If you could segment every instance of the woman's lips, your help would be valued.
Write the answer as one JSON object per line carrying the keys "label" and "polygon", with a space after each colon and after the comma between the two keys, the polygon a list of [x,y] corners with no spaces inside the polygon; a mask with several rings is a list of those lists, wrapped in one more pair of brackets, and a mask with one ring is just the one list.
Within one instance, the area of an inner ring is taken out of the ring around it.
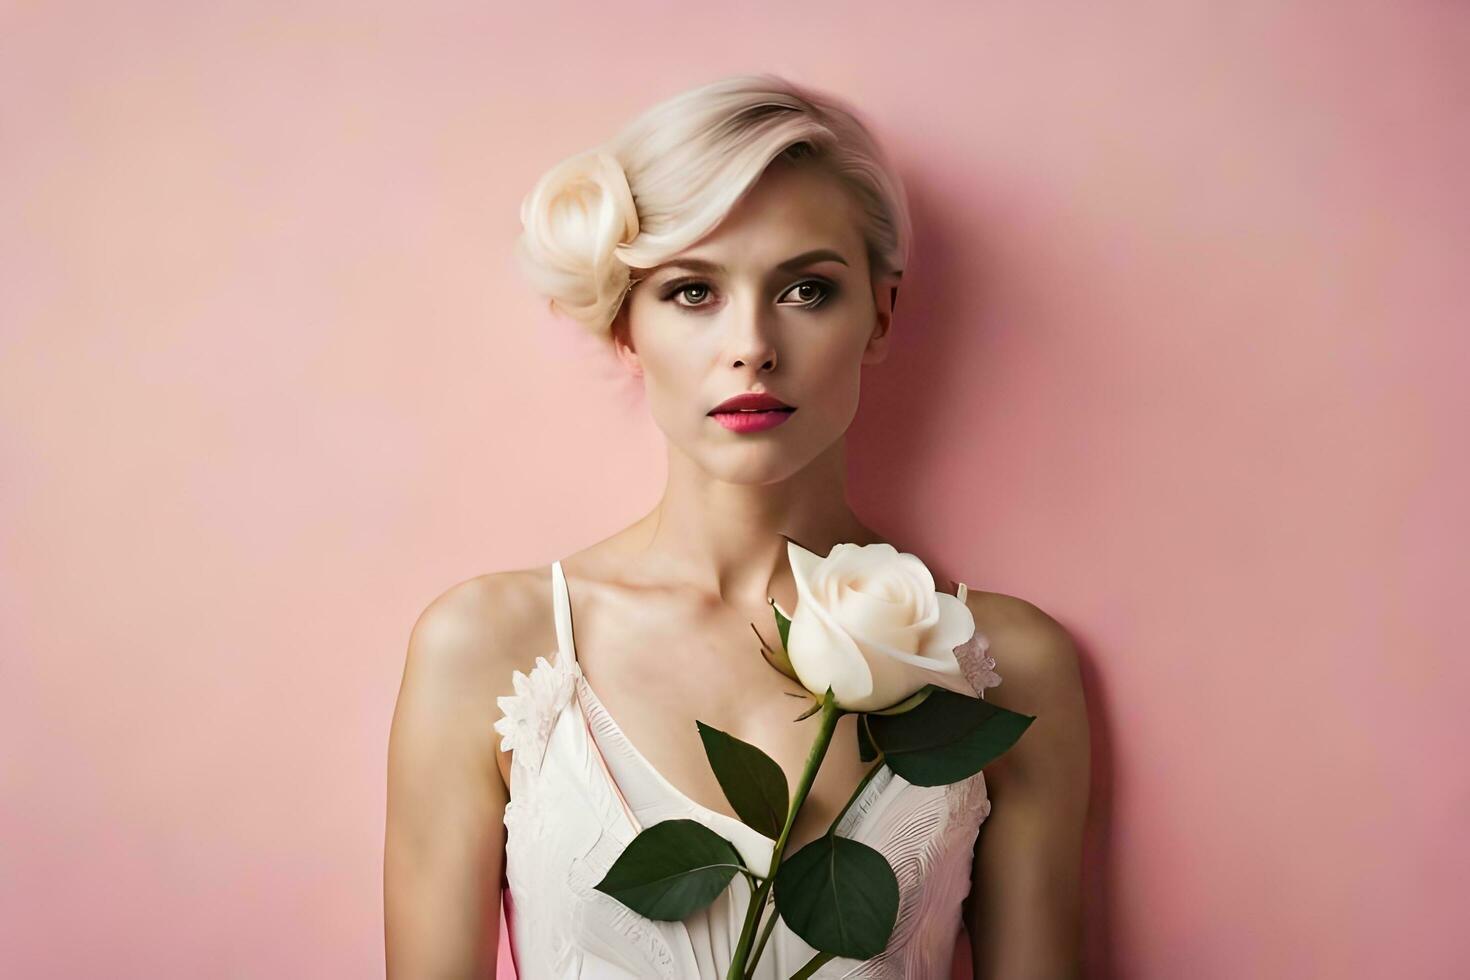
{"label": "woman's lips", "polygon": [[797,409],[791,408],[778,410],[738,411],[715,412],[710,415],[720,424],[729,430],[739,433],[752,433],[772,428],[785,422]]}

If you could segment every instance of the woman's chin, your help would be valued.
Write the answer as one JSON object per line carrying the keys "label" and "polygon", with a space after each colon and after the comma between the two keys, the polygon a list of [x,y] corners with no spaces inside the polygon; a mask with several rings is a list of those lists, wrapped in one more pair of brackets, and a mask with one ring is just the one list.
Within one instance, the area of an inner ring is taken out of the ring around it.
{"label": "woman's chin", "polygon": [[791,446],[772,443],[760,446],[750,445],[732,447],[724,446],[695,457],[702,469],[713,479],[736,485],[761,486],[781,483],[796,476],[814,460],[814,455],[807,451],[794,450]]}

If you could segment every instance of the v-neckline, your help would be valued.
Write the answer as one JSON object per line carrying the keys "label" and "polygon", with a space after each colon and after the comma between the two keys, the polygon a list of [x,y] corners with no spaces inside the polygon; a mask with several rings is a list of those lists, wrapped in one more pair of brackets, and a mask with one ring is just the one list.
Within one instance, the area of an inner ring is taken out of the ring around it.
{"label": "v-neckline", "polygon": [[[554,590],[558,658],[569,658],[576,667],[576,687],[579,693],[579,704],[585,712],[587,699],[592,701],[607,722],[607,726],[638,765],[644,770],[671,796],[683,806],[745,834],[753,836],[766,850],[774,851],[777,840],[747,825],[737,817],[701,804],[676,786],[651,762],[626,733],[588,680],[577,656],[569,587],[561,560],[556,560],[552,570]],[[884,791],[891,779],[874,778],[865,786],[859,799],[854,801],[848,811],[861,815],[865,810],[865,805]],[[622,793],[610,771],[606,777],[614,783],[615,792]]]}
{"label": "v-neckline", "polygon": [[656,780],[660,786],[681,805],[754,837],[764,846],[774,849],[776,840],[744,823],[739,818],[699,803],[672,783],[644,754],[627,735],[587,680],[584,674],[576,681],[584,699],[583,709],[587,709],[584,701],[589,700],[594,703],[607,722],[606,730],[610,730],[639,766]]}
{"label": "v-neckline", "polygon": [[564,604],[562,608],[557,610],[558,656],[569,658],[577,667],[576,685],[583,698],[593,701],[609,724],[608,726],[638,765],[651,775],[666,792],[684,806],[755,837],[766,846],[773,850],[777,840],[751,827],[737,817],[701,804],[676,786],[657,768],[629,737],[592,686],[581,667],[576,651],[574,626],[571,613],[570,592],[564,570],[559,559],[554,564],[554,583]]}

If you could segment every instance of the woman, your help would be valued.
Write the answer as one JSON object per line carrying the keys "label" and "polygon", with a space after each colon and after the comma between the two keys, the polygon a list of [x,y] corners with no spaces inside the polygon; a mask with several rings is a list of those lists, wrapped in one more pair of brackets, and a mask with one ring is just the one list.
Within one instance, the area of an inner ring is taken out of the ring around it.
{"label": "woman", "polygon": [[[388,975],[396,979],[487,976],[495,959],[503,875],[516,965],[522,977],[724,977],[750,894],[737,885],[685,922],[653,923],[592,888],[640,825],[688,816],[736,838],[743,832],[706,760],[695,719],[760,746],[795,782],[810,746],[816,717],[793,723],[796,686],[759,658],[751,624],[774,642],[768,595],[789,610],[797,606],[784,535],[823,555],[837,542],[880,543],[845,502],[844,435],[857,409],[862,367],[884,360],[910,234],[902,187],[866,128],[842,103],[770,75],[734,77],[687,92],[649,110],[609,143],[553,167],[523,202],[518,256],[551,306],[598,334],[640,384],[668,444],[668,479],[661,501],[634,524],[552,565],[489,574],[457,584],[429,605],[414,626],[391,736],[385,872]],[[898,924],[885,954],[865,963],[834,959],[815,976],[948,978],[960,927],[969,929],[976,977],[1068,977],[1079,971],[1081,837],[1088,792],[1088,733],[1075,649],[1064,629],[1032,604],[1001,594],[970,591],[965,598],[1005,681],[986,698],[1038,720],[969,792],[874,779],[852,832],[888,855],[903,888]],[[861,780],[852,716],[844,716],[787,845],[788,856],[823,832]],[[788,978],[811,952],[779,923],[755,975]]]}

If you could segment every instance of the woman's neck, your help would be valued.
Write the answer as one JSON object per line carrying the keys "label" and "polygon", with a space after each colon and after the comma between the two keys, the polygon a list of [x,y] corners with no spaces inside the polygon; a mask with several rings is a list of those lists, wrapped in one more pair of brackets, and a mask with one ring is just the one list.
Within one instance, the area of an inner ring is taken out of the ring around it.
{"label": "woman's neck", "polygon": [[671,448],[666,488],[657,506],[626,531],[645,556],[665,562],[669,573],[730,602],[762,602],[776,584],[790,577],[784,536],[824,556],[832,545],[845,540],[864,545],[882,539],[860,522],[846,501],[845,456],[840,439],[832,448],[786,479],[765,483],[736,483],[718,479]]}

